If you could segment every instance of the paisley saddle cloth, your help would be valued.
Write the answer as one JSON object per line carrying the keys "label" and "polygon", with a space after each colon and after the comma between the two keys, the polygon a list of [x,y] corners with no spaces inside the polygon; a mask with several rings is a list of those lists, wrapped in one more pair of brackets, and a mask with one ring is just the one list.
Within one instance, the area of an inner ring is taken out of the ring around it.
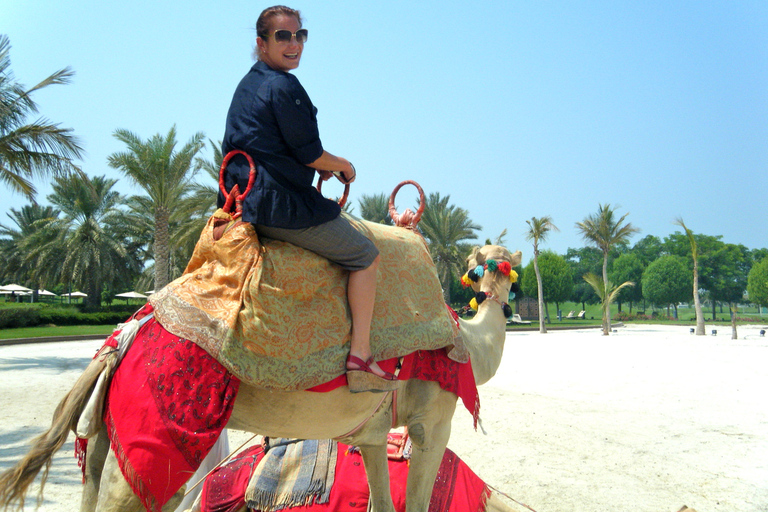
{"label": "paisley saddle cloth", "polygon": [[[319,255],[285,242],[259,238],[250,224],[236,221],[220,209],[209,220],[201,235],[185,273],[151,298],[157,320],[171,333],[194,342],[210,354],[239,379],[255,386],[283,390],[302,390],[322,384],[344,373],[350,339],[351,319],[346,296],[348,273]],[[419,350],[431,350],[448,347],[450,358],[465,363],[469,358],[456,325],[445,306],[436,269],[421,237],[407,229],[371,223],[349,217],[377,246],[381,255],[377,280],[377,291],[371,333],[371,347],[376,360],[403,356]],[[222,223],[228,225],[222,237],[214,241],[213,227]]]}

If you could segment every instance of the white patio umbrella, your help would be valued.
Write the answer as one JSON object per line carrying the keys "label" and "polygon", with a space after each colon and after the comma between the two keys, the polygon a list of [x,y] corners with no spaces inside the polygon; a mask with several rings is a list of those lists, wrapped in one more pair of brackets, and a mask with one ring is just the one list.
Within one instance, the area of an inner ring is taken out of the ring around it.
{"label": "white patio umbrella", "polygon": [[68,293],[66,294],[62,294],[62,297],[87,297],[88,295],[84,293],[77,291],[75,292]]}
{"label": "white patio umbrella", "polygon": [[33,290],[16,284],[10,284],[5,286],[0,287],[0,290],[11,292],[30,292]]}
{"label": "white patio umbrella", "polygon": [[47,296],[57,296],[56,294],[47,290],[43,289],[44,290],[38,290],[38,295]]}
{"label": "white patio umbrella", "polygon": [[129,292],[114,295],[117,297],[126,298],[126,299],[131,298],[142,298],[146,299],[147,297],[146,295],[133,291]]}

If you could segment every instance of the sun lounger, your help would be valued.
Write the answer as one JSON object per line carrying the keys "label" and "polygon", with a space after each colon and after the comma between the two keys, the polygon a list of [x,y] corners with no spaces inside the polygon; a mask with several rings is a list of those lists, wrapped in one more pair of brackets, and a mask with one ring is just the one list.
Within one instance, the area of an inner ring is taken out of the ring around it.
{"label": "sun lounger", "polygon": [[587,311],[583,310],[574,318],[582,320],[585,319],[586,312]]}
{"label": "sun lounger", "polygon": [[514,314],[511,319],[512,323],[519,324],[531,324],[531,322],[522,320],[521,316],[518,314]]}
{"label": "sun lounger", "polygon": [[576,318],[576,314],[575,311],[571,310],[565,318],[568,319],[572,319]]}

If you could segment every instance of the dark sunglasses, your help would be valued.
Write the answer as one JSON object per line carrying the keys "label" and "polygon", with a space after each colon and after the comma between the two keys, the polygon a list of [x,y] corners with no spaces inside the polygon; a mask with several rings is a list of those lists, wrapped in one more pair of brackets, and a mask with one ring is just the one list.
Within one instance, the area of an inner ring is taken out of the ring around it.
{"label": "dark sunglasses", "polygon": [[[286,29],[279,29],[274,31],[273,35],[276,42],[281,43],[289,43],[294,36],[297,42],[302,44],[306,42],[308,38],[308,29],[300,29],[293,33]],[[265,38],[269,37],[269,34],[263,37]]]}

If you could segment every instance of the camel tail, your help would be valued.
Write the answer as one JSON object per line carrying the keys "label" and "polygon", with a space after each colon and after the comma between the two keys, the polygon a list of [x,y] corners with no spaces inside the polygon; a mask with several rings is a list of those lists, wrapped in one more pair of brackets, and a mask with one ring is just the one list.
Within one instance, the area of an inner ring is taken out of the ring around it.
{"label": "camel tail", "polygon": [[20,511],[23,507],[28,489],[42,469],[38,505],[42,504],[43,490],[54,455],[66,441],[70,431],[75,431],[80,416],[99,376],[112,355],[105,357],[100,354],[88,366],[72,388],[57,406],[49,429],[31,441],[32,446],[28,453],[13,467],[0,474],[0,511],[16,506]]}

